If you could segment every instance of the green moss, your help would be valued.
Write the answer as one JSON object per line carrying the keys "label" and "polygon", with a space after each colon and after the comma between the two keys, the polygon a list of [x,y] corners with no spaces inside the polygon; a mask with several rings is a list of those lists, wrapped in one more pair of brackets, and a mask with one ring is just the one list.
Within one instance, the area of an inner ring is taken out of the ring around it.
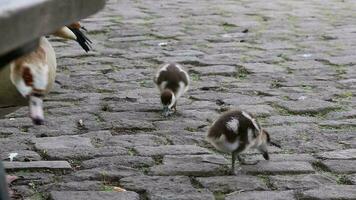
{"label": "green moss", "polygon": [[113,93],[116,91],[109,89],[96,89],[96,92],[99,93]]}
{"label": "green moss", "polygon": [[337,94],[337,98],[344,99],[351,99],[353,97],[353,93],[351,91],[347,91],[345,92],[338,95]]}
{"label": "green moss", "polygon": [[29,198],[31,199],[29,200],[44,200],[45,199],[44,194],[37,192]]}
{"label": "green moss", "polygon": [[197,189],[201,189],[205,187],[194,177],[190,177],[190,181],[193,187]]}
{"label": "green moss", "polygon": [[214,192],[213,194],[215,198],[215,200],[225,200],[225,194],[221,192]]}
{"label": "green moss", "polygon": [[271,84],[271,88],[279,88],[283,86],[280,81],[275,79],[276,80],[272,80]]}
{"label": "green moss", "polygon": [[299,87],[306,91],[310,91],[314,88],[312,86],[303,84]]}
{"label": "green moss", "polygon": [[250,74],[246,68],[242,67],[240,67],[237,71],[237,78],[240,79],[245,79],[248,75],[249,74]]}
{"label": "green moss", "polygon": [[337,184],[344,185],[352,185],[352,181],[349,180],[346,175],[342,174],[337,174],[339,175],[334,175],[336,176],[336,180]]}
{"label": "green moss", "polygon": [[190,132],[197,132],[197,129],[196,129],[192,127],[187,127],[183,130],[186,130]]}
{"label": "green moss", "polygon": [[282,54],[277,55],[277,57],[281,58],[286,61],[291,61],[291,60],[286,54],[280,53]]}
{"label": "green moss", "polygon": [[156,156],[152,156],[153,160],[154,160],[156,165],[161,165],[163,162],[163,156],[161,155],[154,155]]}
{"label": "green moss", "polygon": [[139,82],[139,83],[141,87],[150,88],[152,84],[152,81],[148,80],[143,80]]}
{"label": "green moss", "polygon": [[277,189],[271,182],[269,178],[269,176],[263,175],[259,175],[257,176],[261,179],[263,183],[265,183],[268,188],[272,190],[277,190]]}
{"label": "green moss", "polygon": [[330,170],[326,167],[328,166],[325,166],[322,162],[318,160],[318,161],[313,162],[312,165],[316,171],[321,172],[330,172]]}
{"label": "green moss", "polygon": [[[112,110],[109,105],[105,103],[106,104],[101,105],[101,110],[105,112],[109,112],[112,111]],[[99,122],[101,120],[99,117]]]}
{"label": "green moss", "polygon": [[191,80],[196,81],[202,80],[201,79],[201,78],[199,74],[195,73],[190,73],[190,76]]}
{"label": "green moss", "polygon": [[164,40],[179,40],[174,36],[166,36],[155,34],[151,34],[153,33],[149,34],[149,36],[155,38],[155,39]]}
{"label": "green moss", "polygon": [[114,15],[116,16],[111,17],[111,21],[114,23],[122,23],[122,22],[124,18],[123,17],[119,15]]}
{"label": "green moss", "polygon": [[221,24],[221,25],[225,31],[229,31],[237,27],[235,24],[227,23],[229,22],[225,22]]}
{"label": "green moss", "polygon": [[114,191],[114,187],[116,186],[107,185],[103,185],[101,189],[101,191],[105,191],[109,192]]}
{"label": "green moss", "polygon": [[128,153],[130,156],[134,156],[138,154],[136,150],[134,148],[130,148],[128,149]]}

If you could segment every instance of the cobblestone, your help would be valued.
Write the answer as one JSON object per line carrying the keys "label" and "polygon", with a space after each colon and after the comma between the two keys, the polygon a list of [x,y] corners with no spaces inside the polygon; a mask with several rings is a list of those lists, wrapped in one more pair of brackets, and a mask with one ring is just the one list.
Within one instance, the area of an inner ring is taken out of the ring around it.
{"label": "cobblestone", "polygon": [[[26,199],[50,198],[55,199],[138,199],[142,200],[191,199],[269,199],[355,199],[355,147],[356,78],[355,63],[355,16],[356,4],[348,0],[312,1],[278,0],[268,2],[253,0],[245,1],[223,0],[176,1],[138,0],[108,0],[105,8],[100,12],[80,22],[88,29],[87,35],[93,42],[93,51],[86,53],[75,42],[49,37],[56,52],[58,62],[56,84],[44,102],[46,121],[44,126],[33,126],[28,116],[28,108],[23,108],[0,118],[0,157],[10,169],[8,173],[23,177],[11,185]],[[262,127],[270,133],[272,140],[282,145],[282,149],[268,147],[271,160],[266,162],[260,153],[246,152],[246,160],[259,160],[257,165],[236,165],[236,175],[229,175],[230,156],[218,152],[205,139],[208,128],[225,109],[243,108],[255,114]],[[189,91],[179,99],[176,114],[167,118],[163,117],[159,93],[152,80],[158,66],[164,62],[180,62],[190,74],[191,83]],[[111,191],[114,186],[119,186],[129,191],[123,193]],[[9,162],[9,153],[18,153],[13,162]]]}

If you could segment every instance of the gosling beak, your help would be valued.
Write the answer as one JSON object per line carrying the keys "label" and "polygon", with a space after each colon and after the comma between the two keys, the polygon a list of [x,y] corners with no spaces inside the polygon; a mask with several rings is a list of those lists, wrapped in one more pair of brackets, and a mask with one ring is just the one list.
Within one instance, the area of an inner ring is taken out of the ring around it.
{"label": "gosling beak", "polygon": [[168,106],[164,106],[163,109],[163,114],[166,118],[167,117],[171,114],[171,112]]}
{"label": "gosling beak", "polygon": [[32,120],[35,125],[43,125],[44,123],[44,116],[43,105],[43,101],[41,97],[31,95],[29,101],[30,101],[29,105],[30,109],[30,116]]}

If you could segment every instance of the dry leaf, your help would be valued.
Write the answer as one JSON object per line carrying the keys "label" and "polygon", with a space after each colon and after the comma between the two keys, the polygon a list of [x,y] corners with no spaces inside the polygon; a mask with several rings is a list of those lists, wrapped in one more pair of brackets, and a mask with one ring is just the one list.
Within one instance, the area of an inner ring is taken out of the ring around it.
{"label": "dry leaf", "polygon": [[125,192],[126,190],[124,188],[118,187],[113,187],[113,191],[120,192]]}

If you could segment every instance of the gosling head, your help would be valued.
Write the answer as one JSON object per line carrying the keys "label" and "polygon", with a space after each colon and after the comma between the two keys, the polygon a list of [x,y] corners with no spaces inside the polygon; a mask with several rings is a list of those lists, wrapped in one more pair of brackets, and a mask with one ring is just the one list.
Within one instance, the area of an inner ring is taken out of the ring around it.
{"label": "gosling head", "polygon": [[176,98],[174,94],[171,90],[167,89],[166,89],[162,91],[161,96],[161,102],[163,106],[163,115],[167,117],[168,116],[173,112],[172,109],[176,103]]}

